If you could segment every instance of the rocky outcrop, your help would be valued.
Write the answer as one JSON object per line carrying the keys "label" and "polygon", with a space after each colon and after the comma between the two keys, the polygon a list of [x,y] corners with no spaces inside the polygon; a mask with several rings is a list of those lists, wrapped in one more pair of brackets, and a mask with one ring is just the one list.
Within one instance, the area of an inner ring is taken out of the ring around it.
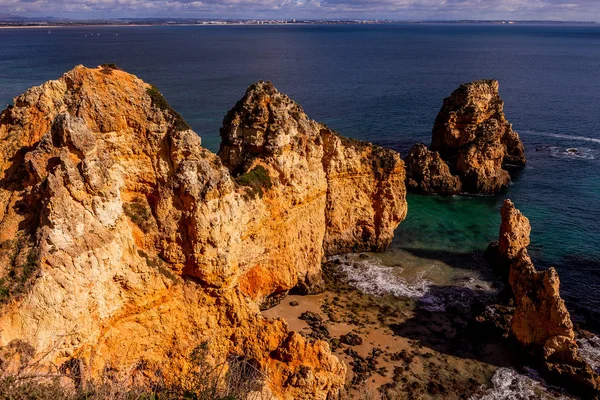
{"label": "rocky outcrop", "polygon": [[569,313],[559,293],[560,281],[557,273],[554,268],[544,271],[537,271],[526,251],[528,250],[524,249],[515,256],[511,265],[509,281],[515,298],[516,307],[512,322],[511,330],[518,341],[525,346],[532,346],[545,349],[557,340],[564,341],[573,341],[574,337],[573,325]]}
{"label": "rocky outcrop", "polygon": [[[314,252],[319,261],[321,256],[351,252],[384,250],[391,242],[395,227],[405,218],[407,210],[404,185],[405,175],[404,165],[397,152],[356,140],[344,138],[325,126],[308,119],[302,108],[285,95],[280,93],[269,82],[261,82],[250,87],[244,97],[226,116],[221,133],[222,140],[219,154],[224,164],[238,180],[259,166],[264,166],[272,177],[276,188],[284,188],[281,197],[288,200],[289,204],[275,207],[280,210],[299,208],[310,217],[300,216],[295,221],[304,236],[312,232],[309,242],[323,243],[323,252]],[[295,241],[293,237],[285,239],[286,231],[277,229],[278,238],[269,238],[269,244],[283,239],[288,243]],[[302,204],[298,199],[307,199],[307,203]]]}
{"label": "rocky outcrop", "polygon": [[[434,124],[431,146],[431,152],[438,152],[442,159],[435,164],[446,163],[450,172],[461,180],[462,186],[455,193],[461,190],[465,192],[483,194],[496,193],[506,188],[511,180],[506,166],[525,166],[524,148],[517,133],[512,130],[512,125],[507,121],[503,111],[503,102],[498,94],[499,83],[494,80],[481,80],[462,85],[445,100]],[[429,184],[430,164],[420,164],[417,156],[423,152],[415,147],[405,160],[407,167],[407,177],[422,177],[424,183],[410,184],[409,188],[416,188],[421,192],[425,187],[428,193],[447,193],[447,185],[442,186],[443,191],[437,191],[437,186]],[[436,170],[443,171],[447,168],[437,166]],[[451,178],[447,175],[446,182]]]}
{"label": "rocky outcrop", "polygon": [[530,243],[530,238],[531,228],[529,220],[519,211],[509,199],[506,199],[501,209],[501,222],[499,239],[498,244],[498,248],[499,256],[503,258],[506,262],[510,262],[516,258],[522,250],[527,248]]}
{"label": "rocky outcrop", "polygon": [[501,212],[502,218],[499,241],[496,255],[499,263],[509,267],[509,283],[513,293],[516,305],[511,325],[512,335],[522,347],[535,353],[542,361],[546,373],[576,392],[587,397],[600,395],[600,379],[590,366],[581,358],[576,342],[574,328],[569,312],[560,294],[560,280],[554,267],[544,271],[537,271],[528,255],[527,248],[530,242],[530,222],[514,205],[510,200],[505,200]]}
{"label": "rocky outcrop", "polygon": [[452,175],[447,163],[443,160],[438,152],[428,150],[426,146],[422,144],[414,145],[405,159],[407,174],[407,189],[414,192],[424,194],[429,194],[433,193],[445,195],[457,194],[461,192],[462,186],[461,182],[458,176]]}
{"label": "rocky outcrop", "polygon": [[201,147],[200,139],[154,87],[123,71],[107,67],[92,69],[79,66],[59,79],[34,88],[19,96],[0,118],[0,350],[26,343],[27,357],[37,367],[48,370],[75,363],[92,379],[109,370],[114,374],[141,370],[146,378],[157,376],[168,380],[188,367],[190,351],[199,346],[207,349],[214,364],[238,354],[267,372],[265,388],[278,398],[335,398],[343,387],[345,368],[324,342],[310,342],[288,330],[285,321],[263,319],[258,306],[266,297],[296,287],[318,284],[322,256],[349,249],[380,250],[390,242],[394,229],[406,214],[403,164],[396,153],[342,138],[306,117],[301,108],[266,82],[254,85],[224,120],[220,157]]}
{"label": "rocky outcrop", "polygon": [[530,239],[531,227],[528,218],[523,215],[514,205],[509,199],[506,199],[501,209],[501,221],[499,241],[491,243],[486,251],[486,257],[493,267],[496,273],[501,276],[508,282],[511,265],[522,250],[527,248],[530,243]]}

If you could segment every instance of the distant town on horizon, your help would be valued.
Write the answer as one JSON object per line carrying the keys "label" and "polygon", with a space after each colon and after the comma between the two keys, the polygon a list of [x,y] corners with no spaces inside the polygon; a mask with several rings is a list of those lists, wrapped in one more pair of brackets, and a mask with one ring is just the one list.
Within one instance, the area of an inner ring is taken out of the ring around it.
{"label": "distant town on horizon", "polygon": [[352,19],[346,18],[334,19],[297,19],[293,18],[287,19],[235,18],[158,18],[154,17],[144,18],[123,18],[111,19],[107,18],[91,19],[76,19],[47,16],[48,17],[26,17],[8,14],[0,14],[0,26],[11,27],[36,27],[59,26],[104,26],[108,25],[131,26],[154,25],[158,26],[181,25],[277,25],[300,24],[325,24],[329,25],[340,24],[384,24],[403,23],[468,24],[495,24],[499,25],[526,24],[596,25],[597,21],[572,21],[550,20],[489,20],[467,19],[450,20],[436,19],[411,20],[391,19]]}

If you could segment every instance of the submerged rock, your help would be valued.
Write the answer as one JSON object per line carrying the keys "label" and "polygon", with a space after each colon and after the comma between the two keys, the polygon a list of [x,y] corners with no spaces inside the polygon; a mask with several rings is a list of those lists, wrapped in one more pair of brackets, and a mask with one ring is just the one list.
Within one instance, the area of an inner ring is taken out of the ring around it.
{"label": "submerged rock", "polygon": [[[506,188],[510,181],[510,176],[505,167],[510,166],[516,167],[525,165],[524,147],[517,133],[512,130],[512,125],[507,121],[503,111],[504,104],[498,93],[499,83],[494,80],[481,80],[462,85],[445,100],[435,122],[432,136],[431,151],[439,153],[441,160],[435,160],[435,171],[450,171],[445,176],[458,176],[462,185],[459,189],[465,192],[483,194],[496,193]],[[430,162],[419,162],[418,154],[424,150],[416,154],[411,153],[405,160],[407,167],[407,176],[421,178],[424,183],[408,184],[409,188],[422,191],[425,187],[428,193],[447,194],[447,185],[438,186],[430,184]],[[447,168],[441,164],[447,163]]]}
{"label": "submerged rock", "polygon": [[386,247],[406,213],[404,166],[397,153],[361,142],[349,141],[308,118],[299,106],[268,83],[255,84],[224,120],[220,157],[201,147],[200,139],[154,87],[119,69],[77,67],[59,79],[28,90],[0,115],[0,350],[17,342],[27,344],[27,357],[46,373],[64,365],[75,365],[91,379],[99,378],[108,370],[125,374],[143,364],[145,379],[167,381],[188,368],[190,352],[199,346],[206,348],[214,364],[236,355],[269,372],[264,388],[278,398],[335,398],[343,388],[346,366],[332,355],[327,344],[290,333],[284,320],[264,320],[258,306],[299,285],[319,286],[322,256],[352,249],[375,251]]}

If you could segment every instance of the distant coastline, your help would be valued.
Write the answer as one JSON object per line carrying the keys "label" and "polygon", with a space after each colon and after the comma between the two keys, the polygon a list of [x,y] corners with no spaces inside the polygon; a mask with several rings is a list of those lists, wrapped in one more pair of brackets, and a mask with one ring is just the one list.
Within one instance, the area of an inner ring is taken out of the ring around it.
{"label": "distant coastline", "polygon": [[598,25],[597,21],[561,21],[539,20],[408,20],[382,20],[378,19],[358,20],[347,19],[331,20],[308,20],[286,19],[238,19],[234,20],[228,19],[130,19],[108,20],[64,20],[56,18],[42,19],[35,19],[13,16],[7,18],[0,18],[0,28],[51,28],[74,27],[107,27],[164,26],[226,26],[231,25],[235,26],[294,25],[376,25],[399,24],[441,24],[445,25],[452,24],[493,25]]}

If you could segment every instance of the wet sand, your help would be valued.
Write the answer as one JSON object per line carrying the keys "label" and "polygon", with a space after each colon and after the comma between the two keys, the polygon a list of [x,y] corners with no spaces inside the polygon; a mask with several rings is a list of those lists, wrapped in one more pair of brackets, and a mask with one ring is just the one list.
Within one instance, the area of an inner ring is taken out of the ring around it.
{"label": "wet sand", "polygon": [[[370,393],[369,398],[380,389],[390,398],[469,398],[471,394],[478,392],[482,386],[489,386],[492,378],[498,367],[510,365],[502,348],[494,346],[483,350],[484,359],[468,352],[460,343],[460,328],[447,317],[430,314],[427,321],[420,321],[424,316],[417,316],[414,301],[387,297],[378,298],[355,291],[342,293],[327,292],[311,296],[288,296],[277,306],[262,313],[267,318],[284,318],[288,323],[290,328],[306,336],[328,340],[334,352],[348,367],[347,382],[349,395],[353,398],[365,398],[364,393]],[[320,317],[327,331],[324,338],[321,329],[317,329],[317,335],[306,320],[306,311]],[[347,344],[348,339],[343,336],[354,333],[363,342],[359,344]],[[453,346],[460,355],[450,354]]]}
{"label": "wet sand", "polygon": [[324,266],[328,290],[322,294],[305,296],[289,295],[278,305],[262,313],[267,318],[284,318],[290,328],[308,337],[328,341],[335,355],[346,363],[348,370],[346,378],[348,398],[361,399],[421,399],[501,399],[519,393],[532,394],[520,398],[560,398],[546,393],[545,387],[515,371],[519,364],[514,350],[505,342],[484,332],[486,328],[475,320],[472,305],[451,305],[440,311],[430,311],[415,299],[396,297],[391,295],[377,296],[364,293],[350,286],[344,279],[338,267],[330,263]]}

